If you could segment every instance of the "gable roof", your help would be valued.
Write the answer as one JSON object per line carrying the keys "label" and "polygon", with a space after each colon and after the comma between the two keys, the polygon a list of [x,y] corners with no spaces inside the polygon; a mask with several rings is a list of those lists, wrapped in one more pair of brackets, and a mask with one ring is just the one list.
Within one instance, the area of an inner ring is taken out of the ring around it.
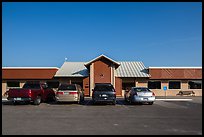
{"label": "gable roof", "polygon": [[84,64],[87,68],[92,62],[93,62],[102,58],[105,58],[112,62],[112,63],[116,65],[116,67],[117,69],[120,65],[121,64],[117,62],[106,56],[102,54],[102,55],[99,56]]}
{"label": "gable roof", "polygon": [[89,72],[87,68],[84,65],[85,62],[64,62],[64,63],[61,67],[57,72],[55,75],[55,77],[85,77],[89,76]]}
{"label": "gable roof", "polygon": [[[150,77],[150,76],[147,71],[143,63],[141,62],[120,62],[121,65],[116,69],[116,74],[114,74],[118,77]],[[85,62],[64,62],[64,63],[60,69],[59,69],[55,75],[55,77],[85,77],[89,76],[89,71],[84,65]]]}

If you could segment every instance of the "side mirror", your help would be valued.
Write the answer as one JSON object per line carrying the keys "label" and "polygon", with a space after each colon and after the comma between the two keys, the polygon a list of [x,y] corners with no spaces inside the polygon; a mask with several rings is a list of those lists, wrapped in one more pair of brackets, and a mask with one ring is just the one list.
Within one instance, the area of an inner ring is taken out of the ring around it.
{"label": "side mirror", "polygon": [[94,89],[91,90],[94,91]]}

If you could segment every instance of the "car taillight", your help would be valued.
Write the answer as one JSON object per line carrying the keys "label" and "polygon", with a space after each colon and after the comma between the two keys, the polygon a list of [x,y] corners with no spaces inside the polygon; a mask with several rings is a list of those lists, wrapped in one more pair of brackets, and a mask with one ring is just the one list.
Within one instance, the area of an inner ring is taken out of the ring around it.
{"label": "car taillight", "polygon": [[31,90],[29,90],[28,95],[30,98],[31,96]]}
{"label": "car taillight", "polygon": [[74,95],[75,94],[79,94],[76,92],[70,92],[68,93]]}
{"label": "car taillight", "polygon": [[59,94],[63,95],[64,93],[65,92],[60,92],[58,90],[56,94]]}
{"label": "car taillight", "polygon": [[152,93],[154,97],[155,95],[154,91],[153,93]]}

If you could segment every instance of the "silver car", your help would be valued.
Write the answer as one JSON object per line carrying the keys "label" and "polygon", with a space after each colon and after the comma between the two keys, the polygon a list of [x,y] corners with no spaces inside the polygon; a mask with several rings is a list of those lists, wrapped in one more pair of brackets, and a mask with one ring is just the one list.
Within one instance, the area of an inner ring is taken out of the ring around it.
{"label": "silver car", "polygon": [[124,98],[125,96],[125,101],[128,101],[130,104],[135,103],[147,103],[151,105],[153,104],[155,100],[155,96],[154,92],[152,92],[149,88],[143,87],[132,87],[131,90],[125,92]]}
{"label": "silver car", "polygon": [[76,84],[60,84],[57,90],[56,95],[56,101],[59,102],[73,102],[82,103],[84,100],[84,94],[83,90],[80,85]]}

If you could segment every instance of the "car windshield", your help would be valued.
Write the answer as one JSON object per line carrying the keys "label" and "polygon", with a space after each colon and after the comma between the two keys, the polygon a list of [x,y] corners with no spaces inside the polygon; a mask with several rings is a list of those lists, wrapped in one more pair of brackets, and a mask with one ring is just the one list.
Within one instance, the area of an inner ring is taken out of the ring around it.
{"label": "car windshield", "polygon": [[40,84],[24,84],[23,88],[26,89],[40,89]]}
{"label": "car windshield", "polygon": [[134,91],[139,92],[150,91],[148,88],[134,88]]}
{"label": "car windshield", "polygon": [[96,85],[94,89],[96,91],[114,91],[114,89],[112,85]]}
{"label": "car windshield", "polygon": [[76,89],[75,85],[69,85],[63,84],[59,86],[58,90],[76,90]]}

